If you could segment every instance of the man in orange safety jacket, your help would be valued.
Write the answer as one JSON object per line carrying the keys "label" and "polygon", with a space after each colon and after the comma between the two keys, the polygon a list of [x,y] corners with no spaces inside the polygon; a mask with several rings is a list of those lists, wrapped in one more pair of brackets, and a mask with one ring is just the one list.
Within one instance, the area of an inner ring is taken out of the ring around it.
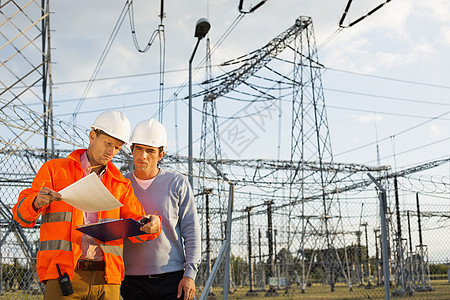
{"label": "man in orange safety jacket", "polygon": [[[130,132],[130,125],[125,115],[119,111],[106,111],[99,115],[91,126],[88,149],[77,149],[66,158],[53,159],[43,164],[33,181],[31,187],[24,190],[19,194],[19,198],[13,209],[14,219],[24,227],[34,227],[40,215],[41,217],[39,247],[37,255],[37,273],[41,282],[45,283],[44,299],[89,299],[118,300],[120,296],[120,285],[124,277],[123,240],[102,242],[76,230],[80,225],[125,218],[140,219],[146,216],[150,221],[140,228],[144,234],[130,239],[134,242],[140,242],[157,238],[161,231],[161,220],[159,216],[146,214],[142,206],[136,197],[130,183],[113,164],[111,160],[128,140]],[[91,212],[84,212],[62,201],[59,191],[77,181],[94,171],[109,191],[123,206],[109,211]]]}

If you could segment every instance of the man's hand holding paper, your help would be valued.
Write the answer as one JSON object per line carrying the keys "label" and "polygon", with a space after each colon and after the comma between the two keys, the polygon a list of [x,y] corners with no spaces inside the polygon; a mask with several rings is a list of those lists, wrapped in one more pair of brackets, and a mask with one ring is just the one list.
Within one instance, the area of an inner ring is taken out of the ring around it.
{"label": "man's hand holding paper", "polygon": [[95,173],[90,173],[90,174],[77,181],[59,192],[62,196],[62,200],[71,205],[83,211],[89,212],[106,211],[123,206],[106,188]]}
{"label": "man's hand holding paper", "polygon": [[67,203],[83,211],[90,212],[105,211],[123,206],[105,187],[95,173],[92,173],[87,176],[79,180],[58,192],[52,190],[46,187],[41,188],[33,203],[33,207],[36,211],[42,207],[49,204],[53,201],[58,201],[62,200]]}
{"label": "man's hand holding paper", "polygon": [[53,201],[60,201],[62,197],[60,193],[54,191],[46,187],[42,187],[40,191],[38,193],[33,203],[33,208],[36,212],[37,211],[42,207],[46,205],[48,205]]}

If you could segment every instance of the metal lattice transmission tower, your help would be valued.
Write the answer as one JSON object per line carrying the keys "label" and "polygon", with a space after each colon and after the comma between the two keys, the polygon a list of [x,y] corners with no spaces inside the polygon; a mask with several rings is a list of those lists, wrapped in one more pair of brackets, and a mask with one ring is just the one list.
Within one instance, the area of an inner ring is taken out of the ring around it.
{"label": "metal lattice transmission tower", "polygon": [[[309,257],[309,266],[306,266],[306,257],[300,258],[303,262],[302,282],[305,286],[309,275],[304,269],[310,269],[314,261],[320,261],[328,282],[333,290],[335,279],[339,269],[344,276],[342,260],[338,257],[335,245],[338,229],[341,224],[341,216],[337,201],[333,191],[337,190],[336,181],[336,173],[328,171],[326,165],[333,164],[333,160],[321,79],[322,65],[319,64],[312,22],[310,17],[301,16],[296,20],[295,24],[277,36],[263,47],[246,56],[222,64],[243,63],[240,67],[214,80],[208,79],[205,84],[215,83],[214,87],[208,87],[202,92],[196,95],[205,95],[206,101],[211,101],[230,92],[249,79],[287,48],[291,49],[294,54],[292,77],[290,81],[292,88],[292,101],[291,146],[290,161],[296,163],[295,169],[290,172],[289,177],[290,184],[289,198],[293,202],[302,204],[289,206],[288,228],[295,228],[288,238],[288,251],[292,253],[304,253],[312,251],[313,255]],[[309,169],[307,163],[315,162],[318,168]],[[318,200],[307,202],[302,200],[312,197]]]}
{"label": "metal lattice transmission tower", "polygon": [[[206,96],[203,100],[201,137],[199,175],[198,179],[199,183],[198,197],[197,199],[198,207],[202,229],[203,259],[206,268],[205,279],[208,277],[211,271],[211,263],[213,254],[217,255],[217,250],[220,244],[224,237],[224,231],[215,232],[222,226],[226,212],[226,204],[223,200],[227,198],[222,196],[226,189],[223,186],[222,178],[220,178],[221,168],[220,162],[222,158],[216,109],[216,101],[211,101]],[[212,77],[211,64],[210,39],[206,39],[206,81],[209,82]],[[213,214],[215,217],[213,222],[211,217]],[[205,87],[210,89],[210,83]]]}
{"label": "metal lattice transmission tower", "polygon": [[[243,63],[240,67],[215,79],[212,78],[208,62],[209,56],[207,54],[207,75],[204,83],[205,87],[204,91],[194,96],[204,96],[203,111],[201,154],[202,163],[200,179],[208,175],[205,171],[207,167],[206,159],[208,159],[207,151],[214,152],[209,154],[209,158],[213,159],[214,168],[218,173],[209,176],[213,178],[218,177],[222,173],[220,165],[215,163],[221,158],[221,151],[219,141],[219,136],[216,111],[215,100],[220,97],[232,91],[247,80],[279,54],[294,40],[303,29],[302,24],[298,19],[295,24],[283,32],[273,39],[263,47],[253,52],[248,56],[224,63],[224,65],[238,63]],[[218,194],[220,198],[220,187],[218,187]],[[209,211],[205,204],[203,207]],[[219,209],[224,206],[219,204]],[[210,249],[207,244],[206,249]],[[206,198],[208,194],[204,193]],[[222,217],[222,213],[218,214]],[[203,180],[204,184],[207,181]]]}
{"label": "metal lattice transmission tower", "polygon": [[[38,135],[43,136],[44,155],[48,156],[48,147],[53,151],[54,147],[52,138],[53,134],[52,101],[52,87],[50,49],[49,0],[35,1],[27,1],[13,0],[0,3],[0,35],[1,39],[0,54],[0,73],[1,77],[0,106],[1,122],[6,125],[7,131],[1,132],[2,151],[10,147],[17,149],[28,149],[31,142]],[[30,106],[38,104],[42,107],[41,112],[36,111]]]}
{"label": "metal lattice transmission tower", "polygon": [[[2,198],[0,202],[1,229],[2,227],[0,246],[4,249],[13,244],[17,245],[14,251],[8,251],[1,254],[2,262],[13,257],[19,257],[25,261],[23,265],[35,266],[36,249],[35,243],[39,238],[31,232],[17,225],[13,218],[11,208],[17,197],[16,189],[24,183],[23,177],[25,173],[36,174],[36,165],[26,152],[33,149],[32,144],[42,144],[43,148],[40,152],[42,158],[46,160],[53,155],[52,89],[50,49],[49,0],[35,1],[10,0],[0,2],[0,152],[0,159],[2,163],[3,181],[7,183],[2,188]],[[30,275],[27,282],[37,282],[36,275]]]}
{"label": "metal lattice transmission tower", "polygon": [[[291,184],[296,184],[290,190],[291,197],[305,200],[306,187],[310,188],[315,185],[320,194],[320,200],[307,203],[302,201],[300,219],[302,230],[299,240],[303,254],[307,249],[314,249],[317,253],[317,259],[322,262],[322,266],[326,275],[326,279],[333,292],[336,278],[338,272],[345,276],[343,271],[342,260],[338,255],[337,248],[346,245],[337,245],[339,228],[342,224],[340,209],[337,196],[326,191],[337,190],[336,174],[325,170],[325,164],[333,164],[333,158],[323,90],[321,78],[322,66],[319,62],[312,21],[310,17],[300,17],[297,21],[304,29],[295,41],[294,58],[293,84],[291,146],[291,161],[298,161],[298,168],[291,173]],[[303,164],[314,160],[320,167],[316,170],[307,171]],[[303,290],[307,279],[306,272],[302,271]],[[295,245],[296,235],[291,238],[293,247]],[[291,207],[292,213],[298,211],[298,207]],[[308,236],[304,235],[309,229],[313,231]],[[300,180],[301,188],[296,186]]]}
{"label": "metal lattice transmission tower", "polygon": [[[211,101],[208,97],[203,98],[202,121],[200,156],[204,162],[200,169],[200,180],[204,181],[205,177],[212,174],[207,174],[208,166],[206,161],[211,159],[215,161],[218,168],[220,171],[220,162],[222,158],[221,151],[221,147],[219,137],[219,130],[217,118],[216,105],[215,101]],[[207,82],[210,81],[212,75],[211,68],[210,39],[208,38],[206,42],[206,47],[207,51],[206,58],[206,74]],[[206,89],[210,88],[207,84]]]}

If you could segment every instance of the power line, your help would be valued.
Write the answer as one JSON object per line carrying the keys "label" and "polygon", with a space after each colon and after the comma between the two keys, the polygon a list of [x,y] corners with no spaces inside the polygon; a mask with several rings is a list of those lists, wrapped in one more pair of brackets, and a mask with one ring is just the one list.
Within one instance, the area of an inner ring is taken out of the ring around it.
{"label": "power line", "polygon": [[[450,137],[449,137],[423,145],[413,148],[397,153],[395,153],[395,155],[405,154],[408,153],[434,145],[450,140]],[[384,159],[389,158],[394,156],[394,154],[387,156],[381,158]],[[375,161],[371,161],[367,163],[374,162]],[[407,167],[407,164],[406,166],[403,167]]]}
{"label": "power line", "polygon": [[[327,67],[324,67],[325,71],[332,71],[351,74],[354,75],[379,79],[383,80],[399,82],[408,84],[425,86],[446,89],[450,89],[450,86],[436,84],[402,79],[382,76],[339,69]],[[158,75],[161,73],[160,72],[154,72],[135,74],[123,75],[110,77],[96,78],[95,81],[104,81],[121,79],[141,77]],[[69,81],[54,82],[53,85],[57,86],[82,83],[89,82],[89,79],[83,79],[79,80]],[[176,69],[172,70],[164,70],[165,74],[171,73],[186,72],[188,69]],[[341,91],[345,92],[371,96],[373,95],[361,93],[348,91]],[[283,61],[287,63],[294,63],[284,59],[276,58],[276,60]],[[386,96],[381,96],[379,97],[387,98],[396,99],[396,97]],[[212,65],[214,67],[220,68],[222,64]],[[329,89],[327,90],[340,91],[337,89]],[[200,66],[199,69],[203,68],[205,67]],[[24,88],[22,87],[16,87],[19,88]]]}
{"label": "power line", "polygon": [[160,7],[160,23],[151,36],[144,49],[141,49],[137,40],[135,25],[134,14],[134,8],[133,1],[130,1],[130,8],[128,12],[133,41],[136,48],[140,53],[144,53],[148,51],[152,45],[156,37],[159,37],[160,53],[160,66],[159,75],[160,79],[159,84],[159,105],[158,110],[159,122],[163,122],[163,114],[164,92],[164,86],[165,64],[165,28],[163,22],[165,16],[164,7],[164,0],[161,0]]}
{"label": "power line", "polygon": [[[97,78],[94,80],[99,81],[104,81],[122,79],[131,78],[142,77],[158,75],[160,74],[159,70],[158,72],[142,73],[138,74],[134,74],[115,76],[109,77]],[[57,82],[52,85],[56,86],[83,83],[90,81],[88,80],[76,80],[72,81],[67,81]],[[165,74],[170,73],[185,72],[188,70],[186,69],[177,69],[173,70],[165,71],[164,70]]]}
{"label": "power line", "polygon": [[[446,120],[444,121],[450,120],[450,118],[444,118],[442,117],[430,116],[414,115],[390,112],[382,111],[376,111],[377,116],[378,115],[388,115],[404,117],[417,118],[425,119],[430,120]],[[373,114],[373,110],[366,110],[362,109],[348,108],[328,105],[325,107],[330,108],[344,110],[349,111],[364,112],[368,113]]]}
{"label": "power line", "polygon": [[392,136],[398,136],[417,128],[422,126],[428,123],[444,116],[450,114],[450,111],[448,111],[444,113],[430,119],[403,130],[399,132],[388,137],[386,137],[380,140],[373,142],[360,146],[353,148],[337,154],[334,154],[335,157],[341,155],[350,153],[376,144],[377,142],[389,140]]}
{"label": "power line", "polygon": [[357,72],[345,70],[336,69],[336,68],[325,67],[326,70],[345,73],[350,74],[367,77],[379,79],[383,80],[394,81],[409,84],[425,86],[439,88],[446,89],[450,89],[450,86],[441,85],[429,83],[401,79],[383,76],[376,75]]}
{"label": "power line", "polygon": [[435,105],[450,106],[450,101],[449,103],[446,99],[445,101],[447,102],[437,102],[425,100],[409,99],[411,98],[396,97],[385,95],[370,94],[368,93],[355,92],[346,90],[335,89],[329,88],[322,88],[325,90],[335,92],[343,93],[361,96],[372,97],[381,99],[385,99],[402,101],[412,103],[417,103],[429,105]]}
{"label": "power line", "polygon": [[354,21],[345,26],[343,23],[351,6],[352,0],[349,0],[346,6],[339,22],[339,27],[343,28],[347,28],[351,27],[356,24],[360,22],[374,13],[378,10],[380,9],[389,2],[392,0],[385,0],[387,1],[378,5],[367,13],[367,14],[360,17]]}
{"label": "power line", "polygon": [[71,122],[74,123],[76,116],[81,108],[81,107],[95,80],[96,76],[97,76],[112,45],[126,15],[127,10],[129,9],[129,4],[127,0],[122,10],[110,36],[105,47],[102,52],[99,60],[93,72],[83,93],[75,110],[71,119]]}

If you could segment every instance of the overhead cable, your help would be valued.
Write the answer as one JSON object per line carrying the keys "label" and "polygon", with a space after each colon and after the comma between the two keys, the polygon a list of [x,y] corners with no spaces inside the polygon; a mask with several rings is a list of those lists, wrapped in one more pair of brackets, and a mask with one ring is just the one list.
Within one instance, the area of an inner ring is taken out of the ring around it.
{"label": "overhead cable", "polygon": [[252,7],[247,11],[244,11],[243,8],[243,4],[244,0],[240,0],[238,8],[239,12],[245,14],[252,13],[262,6],[268,0],[263,0],[259,2],[259,3]]}
{"label": "overhead cable", "polygon": [[162,122],[163,117],[164,95],[164,85],[165,63],[165,34],[163,20],[165,16],[164,7],[164,0],[161,0],[160,5],[160,23],[157,29],[155,29],[145,47],[142,50],[137,40],[137,36],[135,27],[134,10],[133,1],[131,0],[129,3],[130,8],[128,13],[129,17],[131,31],[134,44],[139,53],[144,53],[148,51],[152,45],[156,37],[160,38],[159,39],[160,51],[160,68],[159,73],[160,77],[159,90],[159,107],[158,112],[159,118],[159,122]]}
{"label": "overhead cable", "polygon": [[439,119],[449,114],[450,114],[450,110],[446,112],[441,114],[437,116],[431,118],[427,120],[408,128],[401,131],[395,134],[388,137],[386,137],[378,141],[369,143],[352,149],[347,150],[343,152],[336,154],[334,154],[335,157],[340,155],[347,154],[354,151],[373,145],[380,141],[384,141],[389,139],[393,136],[397,136],[405,133],[422,126],[428,123],[437,119]]}
{"label": "overhead cable", "polygon": [[368,17],[378,10],[380,9],[389,2],[392,0],[388,0],[385,2],[380,4],[373,9],[369,11],[366,15],[362,16],[354,21],[350,23],[347,25],[343,25],[343,23],[351,6],[352,0],[349,0],[347,4],[339,22],[339,27],[342,28],[348,28],[358,23],[364,19]]}
{"label": "overhead cable", "polygon": [[76,117],[79,111],[97,76],[115,39],[124,19],[129,8],[129,4],[127,0],[122,10],[110,36],[97,64],[79,101],[79,102],[74,111],[71,119],[68,123],[74,123]]}

